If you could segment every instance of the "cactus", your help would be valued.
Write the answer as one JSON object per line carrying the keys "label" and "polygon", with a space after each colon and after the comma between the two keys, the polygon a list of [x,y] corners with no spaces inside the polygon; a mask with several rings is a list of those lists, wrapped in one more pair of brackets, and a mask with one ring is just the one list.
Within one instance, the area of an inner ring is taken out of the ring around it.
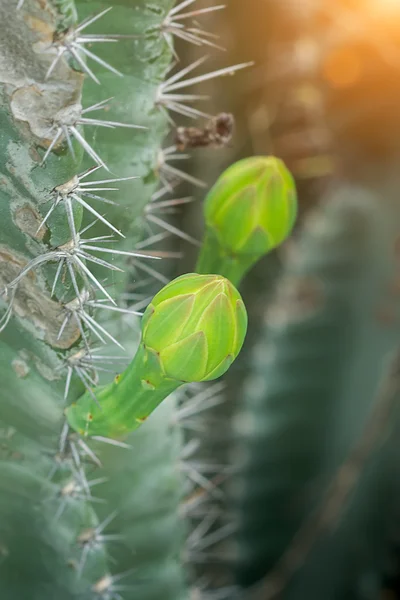
{"label": "cactus", "polygon": [[[172,112],[196,118],[204,114],[193,105],[197,98],[185,92],[192,84],[231,73],[245,67],[246,63],[187,78],[204,60],[167,77],[174,54],[173,40],[175,36],[195,45],[215,46],[208,34],[186,20],[222,7],[192,10],[186,0],[175,6],[173,0],[138,1],[122,0],[112,7],[100,1],[72,0],[0,0],[0,19],[8,25],[1,41],[1,199],[0,301],[1,365],[4,393],[0,407],[1,458],[0,527],[0,588],[6,597],[117,600],[164,598],[174,600],[187,597],[186,574],[181,558],[185,542],[180,506],[186,489],[182,481],[184,451],[175,398],[169,398],[136,432],[122,441],[101,435],[81,436],[69,428],[64,409],[83,395],[95,404],[99,387],[107,385],[139,347],[138,305],[126,305],[127,288],[148,276],[166,282],[156,263],[170,252],[151,250],[151,244],[164,236],[165,222],[152,216],[161,231],[143,241],[142,218],[151,221],[152,207],[180,179],[200,184],[173,165],[175,150],[162,147]],[[220,351],[236,354],[241,343],[239,337]],[[219,366],[218,355],[206,374]]]}
{"label": "cactus", "polygon": [[[329,512],[320,529],[300,529],[320,504],[326,487],[361,435],[377,397],[379,385],[387,370],[387,360],[397,347],[400,328],[396,306],[397,296],[398,257],[396,253],[400,216],[395,195],[380,196],[359,188],[338,189],[309,222],[296,249],[292,249],[276,298],[266,316],[265,325],[253,353],[251,370],[244,385],[244,405],[236,418],[238,444],[236,457],[240,464],[240,472],[232,488],[239,524],[236,570],[238,583],[247,588],[265,577],[256,594],[244,595],[250,598],[378,598],[386,547],[386,519],[390,514],[390,495],[395,465],[390,433],[396,414],[390,409],[375,436],[384,446],[373,448],[346,471],[356,483],[351,495],[343,496],[338,506],[333,505],[333,497],[328,496]],[[361,446],[355,457],[360,459]],[[346,476],[343,489],[348,489]]]}
{"label": "cactus", "polygon": [[[260,257],[283,242],[292,230],[297,209],[293,180],[280,160],[256,156],[229,168],[205,199],[206,233],[196,272],[170,282],[161,259],[176,255],[155,245],[169,233],[194,241],[156,214],[186,201],[166,197],[179,181],[205,188],[204,182],[176,166],[183,148],[199,145],[212,133],[213,118],[204,129],[177,127],[173,147],[164,142],[173,118],[210,118],[197,102],[204,99],[190,86],[239,71],[249,62],[197,74],[207,60],[204,56],[170,74],[171,63],[178,59],[173,40],[218,49],[215,39],[190,20],[223,7],[194,8],[194,0],[119,0],[111,6],[101,0],[0,0],[0,21],[5,24],[0,42],[0,165],[0,334],[0,369],[3,391],[0,407],[0,590],[7,599],[188,600],[194,564],[209,560],[206,550],[233,533],[232,520],[219,528],[222,507],[210,509],[209,498],[219,501],[228,469],[201,459],[201,411],[220,403],[221,383],[202,388],[203,383],[223,375],[239,352],[246,330],[246,314],[239,294],[221,275],[237,284]],[[290,260],[277,303],[267,318],[266,330],[250,364],[244,407],[237,420],[241,472],[233,484],[241,527],[237,539],[237,581],[246,589],[278,565],[261,587],[269,596],[277,590],[289,598],[377,597],[385,545],[384,518],[391,515],[387,498],[395,474],[389,438],[379,452],[374,445],[366,465],[356,463],[356,493],[336,513],[344,514],[334,534],[317,537],[292,567],[292,538],[323,497],[327,485],[364,427],[385,368],[384,359],[396,346],[398,334],[395,243],[399,218],[396,202],[352,190],[327,205],[301,241],[299,258]],[[138,317],[149,301],[145,293],[137,303],[134,290],[144,289],[148,276],[160,289],[144,312],[141,335]],[[221,146],[230,138],[214,136],[210,145]],[[208,586],[197,580],[194,595]],[[233,434],[227,419],[223,439]]]}
{"label": "cactus", "polygon": [[[150,421],[137,443],[147,455],[143,471],[136,462],[131,468],[133,482],[116,470],[112,459],[132,463],[135,449],[94,447],[71,435],[63,424],[63,406],[106,370],[117,363],[114,351],[93,352],[92,339],[124,344],[120,319],[134,311],[113,304],[129,273],[113,280],[113,288],[103,281],[105,267],[119,274],[125,258],[132,255],[134,220],[158,184],[153,163],[166,131],[166,116],[155,107],[155,97],[172,55],[161,34],[139,39],[135,27],[158,30],[172,3],[160,3],[160,13],[122,3],[108,13],[100,3],[77,3],[80,19],[93,15],[80,30],[74,26],[76,13],[72,2],[50,3],[44,9],[40,2],[26,0],[19,12],[14,2],[0,3],[2,22],[11,24],[2,45],[3,66],[2,127],[2,242],[1,281],[6,308],[2,322],[2,369],[5,393],[1,404],[2,460],[0,585],[3,595],[17,598],[119,598],[124,588],[124,599],[135,596],[139,588],[143,597],[158,598],[160,586],[172,600],[184,594],[184,577],[177,556],[184,539],[177,510],[181,497],[181,481],[175,467],[181,453],[179,436],[170,434],[175,429],[164,413]],[[131,491],[142,488],[141,494],[152,485],[159,501],[152,506]],[[126,238],[125,245],[103,244],[102,235],[121,232]],[[96,107],[116,114],[91,121],[92,114],[81,107]],[[104,66],[100,45],[108,49],[110,69]],[[120,318],[106,320],[97,314],[99,309]],[[85,236],[84,229],[93,217],[99,221]],[[86,45],[95,46],[100,60],[93,59],[94,49],[83,51]],[[113,193],[119,187],[118,204],[110,204]],[[122,34],[136,36],[112,44]],[[90,77],[93,89],[83,77],[80,69]],[[116,33],[102,34],[107,25]],[[85,151],[91,161],[81,163]],[[154,428],[160,444],[153,444]],[[97,138],[89,137],[91,124]],[[149,483],[158,471],[157,484]],[[22,537],[30,541],[20,547]],[[112,94],[115,100],[102,102]],[[114,70],[124,72],[123,80]],[[140,498],[146,509],[140,511]],[[84,245],[98,246],[95,251]]]}

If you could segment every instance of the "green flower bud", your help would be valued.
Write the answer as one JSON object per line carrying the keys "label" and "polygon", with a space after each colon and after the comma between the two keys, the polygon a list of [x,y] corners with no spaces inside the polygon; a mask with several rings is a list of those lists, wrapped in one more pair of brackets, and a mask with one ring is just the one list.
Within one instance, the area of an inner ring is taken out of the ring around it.
{"label": "green flower bud", "polygon": [[225,171],[207,195],[204,207],[206,234],[197,269],[200,273],[211,272],[218,272],[228,277],[237,285],[244,274],[257,260],[283,242],[290,233],[295,222],[297,211],[297,201],[294,180],[282,161],[274,157],[253,157],[242,160],[234,164]]}
{"label": "green flower bud", "polygon": [[161,367],[166,377],[184,382],[196,382],[216,379],[225,373],[238,354],[242,346],[247,328],[247,313],[240,295],[233,285],[224,277],[216,275],[185,274],[166,285],[153,299],[144,314],[142,322],[142,341],[147,351],[152,351],[158,355]]}
{"label": "green flower bud", "polygon": [[242,160],[228,168],[218,180],[207,196],[204,207],[206,226],[212,228],[222,246],[230,253],[236,255],[254,255],[258,258],[280,244],[288,235],[292,229],[296,218],[297,204],[294,180],[282,161],[274,157],[253,157]]}
{"label": "green flower bud", "polygon": [[166,397],[186,382],[202,381],[216,379],[225,373],[241,349],[247,329],[247,314],[240,295],[232,284],[222,276],[190,274],[179,277],[168,284],[155,296],[145,312],[142,321],[142,339],[138,349],[129,366],[110,383],[87,391],[73,404],[65,410],[69,427],[84,436],[98,435],[121,439],[140,426]]}

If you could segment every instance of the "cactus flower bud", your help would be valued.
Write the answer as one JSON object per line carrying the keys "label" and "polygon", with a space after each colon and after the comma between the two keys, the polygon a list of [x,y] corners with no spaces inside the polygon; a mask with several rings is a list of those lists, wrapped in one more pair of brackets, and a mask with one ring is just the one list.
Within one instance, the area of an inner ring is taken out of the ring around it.
{"label": "cactus flower bud", "polygon": [[158,354],[163,371],[167,377],[185,382],[197,382],[215,379],[225,373],[238,354],[244,341],[247,325],[247,314],[240,294],[228,280],[218,275],[208,275],[189,274],[179,277],[163,288],[154,298],[144,314],[142,328],[144,346]]}
{"label": "cactus flower bud", "polygon": [[201,273],[211,272],[223,274],[237,285],[247,270],[260,258],[284,241],[291,231],[295,222],[297,210],[297,202],[295,186],[292,176],[279,158],[270,157],[253,157],[242,160],[234,164],[223,173],[206,197],[204,208],[206,231],[205,238],[196,270]]}
{"label": "cactus flower bud", "polygon": [[224,374],[238,354],[244,341],[247,327],[247,313],[240,295],[231,282],[219,275],[207,275],[189,274],[177,278],[168,284],[155,296],[143,315],[141,343],[132,361],[125,371],[116,377],[112,383],[89,390],[75,403],[66,409],[67,420],[71,428],[83,435],[98,435],[120,439],[141,425],[156,407],[172,392],[186,382],[197,382],[215,379]]}

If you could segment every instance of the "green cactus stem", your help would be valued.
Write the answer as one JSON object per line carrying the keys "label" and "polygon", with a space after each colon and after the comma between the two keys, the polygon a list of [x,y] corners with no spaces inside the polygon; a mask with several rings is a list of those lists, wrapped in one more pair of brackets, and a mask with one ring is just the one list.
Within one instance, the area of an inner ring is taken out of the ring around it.
{"label": "green cactus stem", "polygon": [[[86,238],[122,231],[128,251],[137,241],[136,220],[158,185],[155,161],[167,129],[167,116],[156,103],[157,94],[170,64],[172,52],[161,29],[174,0],[134,1],[118,0],[110,11],[110,3],[84,0],[68,0],[1,0],[0,5],[1,36],[0,45],[0,229],[0,290],[9,290],[0,299],[0,371],[3,383],[0,407],[0,596],[22,600],[83,599],[109,600],[116,597],[118,585],[124,587],[124,600],[136,597],[158,600],[161,588],[165,599],[175,600],[185,593],[183,570],[177,559],[182,538],[179,522],[180,479],[176,469],[180,441],[172,440],[169,423],[158,419],[142,432],[134,451],[124,447],[126,463],[135,463],[132,481],[114,476],[113,485],[129,499],[113,521],[116,504],[100,502],[114,497],[108,482],[117,469],[101,457],[103,444],[94,452],[64,426],[63,406],[81,395],[86,375],[96,380],[102,372],[95,355],[88,354],[86,345],[99,340],[87,323],[104,323],[104,313],[114,315],[108,330],[125,346],[121,311],[99,310],[98,295],[72,264],[75,285],[70,271],[47,259],[72,247],[75,234],[97,217],[99,221]],[[126,268],[126,254],[111,253],[112,270],[106,273],[98,262],[82,262],[103,286],[115,303],[131,275]],[[154,503],[146,521],[138,515],[140,503],[148,508],[143,495],[155,478]],[[79,48],[70,51],[77,30],[85,19],[92,24],[80,32]],[[142,526],[136,535],[123,537],[139,520]],[[151,464],[136,461],[138,454],[148,456],[152,447]],[[98,63],[83,51],[83,45],[105,62]],[[99,112],[83,113],[83,109],[100,103]],[[108,120],[107,127],[87,120],[96,117]],[[147,545],[147,553],[134,554],[139,545]],[[92,173],[103,164],[114,174],[99,170],[93,178]],[[163,441],[163,448],[154,448],[154,437]],[[96,36],[117,43],[96,43]],[[142,124],[146,129],[132,129],[128,124]],[[145,578],[143,564],[153,573]],[[123,131],[117,131],[115,123],[121,123]]]}
{"label": "green cactus stem", "polygon": [[[197,44],[186,14],[194,11],[185,0],[174,7],[174,0],[75,0],[0,0],[0,22],[5,23],[0,42],[0,242],[0,373],[3,381],[0,408],[0,596],[22,600],[114,600],[118,599],[186,600],[185,567],[181,561],[183,538],[179,506],[184,491],[180,475],[180,428],[174,420],[173,398],[162,405],[134,435],[113,446],[79,436],[65,422],[64,408],[92,386],[106,383],[120,355],[105,342],[126,347],[132,357],[138,345],[132,334],[136,320],[126,297],[128,284],[142,272],[166,279],[133,251],[144,233],[140,223],[145,205],[158,194],[159,179],[189,179],[187,175],[169,164],[175,157],[160,148],[168,129],[168,110],[199,115],[185,89],[196,83],[240,69],[244,64],[189,78],[185,76],[203,61],[165,79],[171,65],[174,35]],[[104,423],[106,434],[114,424]],[[175,102],[177,89],[182,101]]]}
{"label": "green cactus stem", "polygon": [[205,226],[205,235],[196,268],[198,273],[219,273],[230,279],[237,287],[248,270],[263,256],[283,242],[290,233],[295,222],[297,211],[297,202],[295,185],[292,177],[282,161],[272,156],[266,157],[253,157],[241,160],[229,167],[221,176],[206,197],[204,206]]}

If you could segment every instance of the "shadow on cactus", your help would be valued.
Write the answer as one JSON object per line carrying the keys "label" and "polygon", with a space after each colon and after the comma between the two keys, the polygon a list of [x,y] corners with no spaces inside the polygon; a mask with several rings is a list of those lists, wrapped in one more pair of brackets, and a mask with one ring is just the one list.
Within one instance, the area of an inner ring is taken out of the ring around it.
{"label": "shadow on cactus", "polygon": [[195,270],[200,273],[219,273],[230,279],[237,286],[245,274],[258,260],[283,242],[289,235],[294,225],[297,213],[297,200],[294,180],[282,161],[272,156],[246,158],[230,166],[220,177],[205,199],[204,211],[206,231],[202,247]]}
{"label": "shadow on cactus", "polygon": [[247,326],[247,313],[240,294],[228,280],[218,275],[187,274],[175,279],[158,292],[144,313],[142,324],[142,339],[137,352],[128,368],[110,384],[85,393],[80,399],[66,410],[69,425],[82,435],[97,435],[120,438],[139,427],[167,396],[185,383],[215,380],[226,372],[239,353],[245,338]]}

